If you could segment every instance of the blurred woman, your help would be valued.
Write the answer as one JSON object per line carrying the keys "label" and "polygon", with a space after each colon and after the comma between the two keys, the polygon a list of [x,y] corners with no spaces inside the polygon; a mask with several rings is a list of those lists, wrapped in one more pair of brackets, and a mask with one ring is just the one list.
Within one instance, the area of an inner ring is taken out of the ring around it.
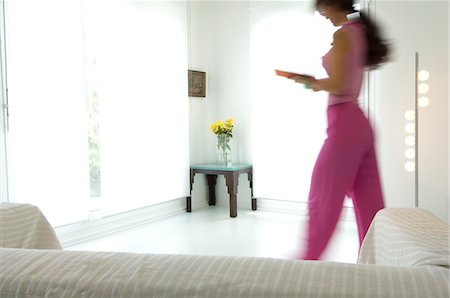
{"label": "blurred woman", "polygon": [[316,0],[315,5],[316,9],[335,26],[342,26],[334,34],[331,50],[323,57],[323,65],[328,74],[327,78],[321,79],[307,78],[296,76],[289,77],[297,82],[306,84],[314,91],[327,91],[329,95],[327,114],[328,123],[327,137],[320,152],[313,171],[308,206],[309,217],[306,249],[299,259],[316,260],[320,258],[332,235],[339,219],[344,199],[346,195],[352,198],[357,222],[360,246],[376,212],[384,207],[384,204],[374,146],[374,134],[368,119],[358,105],[358,100],[365,70],[376,68],[388,60],[389,48],[380,36],[378,28],[367,16],[353,9],[353,0]]}

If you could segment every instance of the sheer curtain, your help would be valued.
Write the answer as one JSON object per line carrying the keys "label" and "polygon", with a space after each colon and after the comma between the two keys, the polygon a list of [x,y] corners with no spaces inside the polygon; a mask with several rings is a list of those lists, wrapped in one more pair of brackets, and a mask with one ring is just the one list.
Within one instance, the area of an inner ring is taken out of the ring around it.
{"label": "sheer curtain", "polygon": [[88,194],[88,171],[86,143],[87,137],[87,125],[84,100],[82,29],[80,21],[80,4],[68,1],[7,1],[6,6],[6,17],[7,79],[10,110],[8,144],[10,193],[12,201],[32,203],[40,207],[54,225],[86,219],[86,213]]}
{"label": "sheer curtain", "polygon": [[106,213],[153,204],[185,196],[189,193],[188,186],[189,159],[187,77],[187,52],[186,3],[171,1],[139,1],[93,2],[86,1],[86,27],[88,52],[95,61],[90,73],[98,101],[98,114],[101,181],[101,196]]}
{"label": "sheer curtain", "polygon": [[53,0],[37,1],[5,1],[6,15],[7,81],[9,90],[10,128],[8,135],[8,170],[10,185],[10,201],[33,203],[41,208],[54,226],[87,219],[90,210],[99,209],[106,215],[179,198],[188,194],[189,169],[188,132],[186,2],[165,1],[82,1],[78,0],[58,1]]}
{"label": "sheer curtain", "polygon": [[253,115],[252,123],[253,141],[253,160],[255,176],[254,195],[261,198],[303,202],[307,201],[312,170],[317,156],[326,135],[326,114],[327,94],[323,92],[314,93],[300,85],[274,74],[274,68],[324,77],[325,73],[321,65],[321,57],[329,50],[334,28],[322,17],[314,12],[311,2],[303,1],[294,2],[257,2],[251,5],[251,91]]}

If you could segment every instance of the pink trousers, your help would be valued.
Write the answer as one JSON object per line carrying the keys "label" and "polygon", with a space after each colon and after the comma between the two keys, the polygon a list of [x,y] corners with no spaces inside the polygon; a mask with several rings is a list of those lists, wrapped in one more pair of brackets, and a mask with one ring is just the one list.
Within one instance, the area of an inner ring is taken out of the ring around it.
{"label": "pink trousers", "polygon": [[306,251],[301,259],[318,260],[325,249],[334,231],[339,219],[345,196],[352,198],[357,222],[360,246],[372,220],[378,210],[384,208],[384,204],[374,146],[374,134],[369,122],[355,101],[328,106],[327,112],[328,122],[327,137],[320,152],[313,171],[308,205],[309,217]]}

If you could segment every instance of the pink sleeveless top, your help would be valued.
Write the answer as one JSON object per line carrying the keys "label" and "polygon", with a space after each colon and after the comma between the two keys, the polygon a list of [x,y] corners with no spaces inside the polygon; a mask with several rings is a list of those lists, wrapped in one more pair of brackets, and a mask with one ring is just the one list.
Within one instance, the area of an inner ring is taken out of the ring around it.
{"label": "pink sleeveless top", "polygon": [[[361,88],[365,67],[366,52],[367,48],[365,36],[365,29],[363,24],[359,20],[355,20],[346,23],[340,28],[349,34],[351,43],[349,51],[347,55],[347,79],[343,91],[339,94],[330,94],[328,104],[332,105],[352,101],[357,102]],[[323,58],[323,65],[328,74],[330,70],[330,58],[332,50],[330,50]]]}

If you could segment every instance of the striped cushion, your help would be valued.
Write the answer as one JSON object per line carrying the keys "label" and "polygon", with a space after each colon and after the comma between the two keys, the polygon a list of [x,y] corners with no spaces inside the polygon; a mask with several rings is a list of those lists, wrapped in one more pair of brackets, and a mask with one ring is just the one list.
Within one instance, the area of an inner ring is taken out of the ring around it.
{"label": "striped cushion", "polygon": [[362,245],[358,261],[359,264],[392,265],[426,269],[433,273],[446,279],[450,284],[450,258],[449,237],[450,229],[448,225],[430,212],[426,210],[418,208],[388,208],[379,211],[375,217]]}
{"label": "striped cushion", "polygon": [[[384,209],[377,214],[363,244],[358,264],[242,257],[136,254],[134,253],[66,251],[56,249],[61,248],[52,228],[37,208],[30,205],[0,204],[0,239],[3,247],[18,247],[30,249],[0,248],[0,297],[197,297],[376,297],[449,297],[448,244],[448,227],[428,212],[418,209]],[[34,248],[53,248],[56,250],[43,250]]]}
{"label": "striped cushion", "polygon": [[47,249],[61,249],[60,243],[53,229],[38,207],[28,204],[21,204],[0,202],[0,247],[11,248],[24,248]]}
{"label": "striped cushion", "polygon": [[332,262],[302,261],[262,258],[214,256],[158,255],[110,252],[95,252],[9,249],[1,248],[0,253],[1,266],[0,275],[0,297],[174,297],[255,297],[259,298],[298,297],[378,297],[382,298],[417,297],[450,297],[447,281],[435,277],[427,270],[395,266],[346,264]]}

